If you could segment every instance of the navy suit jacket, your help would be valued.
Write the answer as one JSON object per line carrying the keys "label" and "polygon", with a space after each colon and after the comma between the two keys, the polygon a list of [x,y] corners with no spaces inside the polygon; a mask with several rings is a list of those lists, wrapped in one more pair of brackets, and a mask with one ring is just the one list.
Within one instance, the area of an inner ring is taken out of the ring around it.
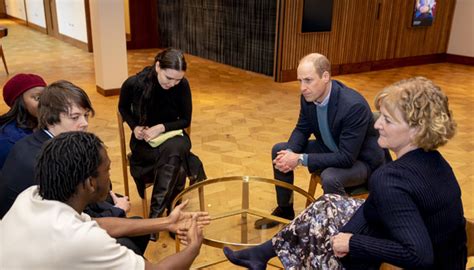
{"label": "navy suit jacket", "polygon": [[372,113],[368,104],[364,97],[354,90],[347,87],[339,81],[331,80],[332,86],[328,107],[328,124],[333,138],[338,148],[338,152],[332,152],[324,145],[318,123],[316,105],[312,102],[307,102],[301,95],[301,105],[299,118],[297,124],[290,137],[288,142],[288,146],[294,153],[303,153],[311,134],[314,134],[317,143],[320,149],[325,149],[324,153],[308,153],[308,168],[310,172],[330,167],[343,168],[348,168],[352,167],[356,160],[364,161],[372,171],[385,162],[383,149],[379,147],[377,141],[378,137],[378,133],[374,128],[374,121]]}
{"label": "navy suit jacket", "polygon": [[[52,138],[42,130],[37,130],[32,134],[27,136],[20,140],[14,145],[7,158],[3,168],[0,174],[0,220],[6,214],[13,204],[17,196],[26,189],[31,186],[40,184],[35,179],[36,162],[39,155],[44,144]],[[92,217],[125,217],[125,213],[122,209],[118,208],[107,202],[100,202],[89,204],[84,211],[86,213]]]}

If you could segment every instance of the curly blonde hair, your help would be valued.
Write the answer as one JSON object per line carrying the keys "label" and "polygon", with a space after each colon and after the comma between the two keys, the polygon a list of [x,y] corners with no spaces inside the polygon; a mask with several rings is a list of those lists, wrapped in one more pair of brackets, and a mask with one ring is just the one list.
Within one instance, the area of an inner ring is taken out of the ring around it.
{"label": "curly blonde hair", "polygon": [[[416,134],[413,143],[426,151],[433,150],[447,143],[448,140],[454,136],[456,128],[456,124],[449,109],[447,96],[443,93],[441,89],[430,80],[423,77],[415,77],[408,79],[402,80],[391,85],[382,90],[376,97],[375,101],[375,105],[378,111],[382,105],[392,117],[399,121],[402,120],[412,127],[416,128]],[[397,119],[395,112],[397,109],[401,114],[404,119]]]}

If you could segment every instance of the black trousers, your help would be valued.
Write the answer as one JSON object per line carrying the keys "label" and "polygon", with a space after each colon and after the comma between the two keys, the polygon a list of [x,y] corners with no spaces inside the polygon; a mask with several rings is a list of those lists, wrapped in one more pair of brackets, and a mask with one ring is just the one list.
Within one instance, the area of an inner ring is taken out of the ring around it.
{"label": "black trousers", "polygon": [[[135,253],[143,257],[143,256],[148,244],[150,236],[149,234],[145,235],[128,237],[117,238],[117,243],[130,249]],[[141,219],[141,217],[138,217],[134,216],[129,218],[136,219]]]}

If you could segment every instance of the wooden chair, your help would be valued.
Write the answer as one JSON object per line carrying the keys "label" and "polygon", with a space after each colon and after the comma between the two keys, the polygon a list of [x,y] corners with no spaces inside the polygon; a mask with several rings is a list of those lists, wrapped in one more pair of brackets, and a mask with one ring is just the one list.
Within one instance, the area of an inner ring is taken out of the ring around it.
{"label": "wooden chair", "polygon": [[8,35],[8,28],[2,27],[0,27],[0,55],[2,59],[5,69],[5,70],[8,76],[9,72],[7,66],[3,49],[1,42],[1,38],[2,38]]}
{"label": "wooden chair", "polygon": [[[366,186],[365,185],[362,185],[358,186],[346,188],[346,193],[351,197],[366,199],[368,195],[368,190]],[[308,193],[312,195],[314,197],[315,192],[318,184],[321,185],[321,179],[319,171],[311,174],[309,187],[308,189]],[[306,205],[307,208],[311,202],[310,200],[307,200]]]}
{"label": "wooden chair", "polygon": [[[474,220],[466,218],[466,226],[467,244],[467,256],[469,257],[473,257],[474,255]],[[471,267],[470,270],[473,270],[474,268],[474,267]]]}
{"label": "wooden chair", "polygon": [[[125,132],[124,121],[120,113],[117,110],[117,116],[118,122],[121,153],[122,169],[125,195],[130,197],[129,192],[128,172],[128,168],[130,164],[129,162],[131,157],[132,152],[127,152],[126,139]],[[148,217],[148,202],[146,189],[154,184],[152,183],[145,183],[145,189],[144,196],[142,199],[143,217],[146,218]],[[185,129],[186,133],[190,136],[191,134],[191,126]],[[133,134],[130,135],[133,136]]]}

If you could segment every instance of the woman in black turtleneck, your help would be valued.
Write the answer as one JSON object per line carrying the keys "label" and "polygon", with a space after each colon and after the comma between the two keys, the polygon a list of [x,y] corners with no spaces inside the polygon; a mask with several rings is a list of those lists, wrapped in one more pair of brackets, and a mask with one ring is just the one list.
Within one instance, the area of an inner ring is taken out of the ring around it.
{"label": "woman in black turtleneck", "polygon": [[[150,208],[150,218],[159,217],[170,204],[174,198],[183,188],[186,174],[202,180],[205,175],[199,160],[191,154],[191,140],[184,130],[190,126],[192,113],[192,100],[190,87],[185,75],[187,65],[183,53],[177,49],[169,48],[156,55],[152,66],[145,67],[142,71],[126,80],[122,85],[119,102],[119,111],[133,132],[130,142],[132,153],[130,161],[131,173],[136,183],[139,194],[143,198],[145,182],[154,182]],[[158,146],[153,147],[148,143],[166,132],[183,130],[183,134],[171,137]],[[199,168],[198,172],[192,171],[194,167]],[[199,162],[198,166],[189,163]]]}

